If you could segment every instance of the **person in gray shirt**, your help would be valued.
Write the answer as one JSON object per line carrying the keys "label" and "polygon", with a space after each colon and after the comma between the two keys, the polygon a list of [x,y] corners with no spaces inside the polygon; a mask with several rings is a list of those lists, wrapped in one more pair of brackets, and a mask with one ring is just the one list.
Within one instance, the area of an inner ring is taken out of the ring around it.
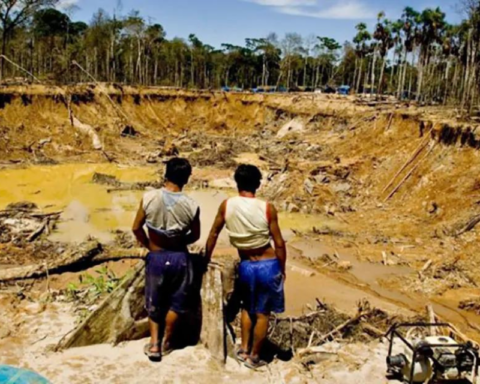
{"label": "person in gray shirt", "polygon": [[180,316],[190,310],[193,294],[192,290],[194,278],[191,265],[192,260],[188,251],[187,246],[196,242],[200,237],[200,210],[197,203],[182,192],[192,173],[192,168],[187,159],[173,158],[166,165],[165,184],[163,188],[146,192],[143,197],[133,225],[133,231],[138,241],[149,250],[146,261],[146,309],[148,313],[151,337],[150,343],[145,346],[144,353],[153,361],[158,361],[172,350],[171,340],[176,325]]}

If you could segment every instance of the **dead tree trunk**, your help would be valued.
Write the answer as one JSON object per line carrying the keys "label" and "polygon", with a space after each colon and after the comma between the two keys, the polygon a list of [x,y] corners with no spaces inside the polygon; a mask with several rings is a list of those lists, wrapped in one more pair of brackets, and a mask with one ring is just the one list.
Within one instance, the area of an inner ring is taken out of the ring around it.
{"label": "dead tree trunk", "polygon": [[50,264],[38,264],[4,269],[0,271],[0,281],[3,282],[41,277],[47,274],[59,273],[68,268],[82,263],[89,262],[97,255],[101,253],[102,249],[100,244],[94,240],[83,244],[77,247],[73,250],[68,250],[60,257]]}
{"label": "dead tree trunk", "polygon": [[[147,315],[144,309],[144,290],[145,286],[144,263],[140,262],[123,280],[113,293],[104,299],[97,309],[75,329],[64,337],[56,347],[61,349],[86,346],[107,343],[117,344],[124,341],[137,340],[148,336],[148,328]],[[179,346],[194,345],[200,340],[210,352],[216,361],[225,362],[228,353],[233,353],[233,344],[227,336],[224,308],[227,300],[233,290],[235,271],[235,263],[230,259],[219,264],[211,265],[204,275],[203,259],[198,255],[193,255],[192,259],[194,275],[194,285],[198,293],[198,306],[182,319],[183,325],[178,325],[181,329],[185,330],[174,343]]]}

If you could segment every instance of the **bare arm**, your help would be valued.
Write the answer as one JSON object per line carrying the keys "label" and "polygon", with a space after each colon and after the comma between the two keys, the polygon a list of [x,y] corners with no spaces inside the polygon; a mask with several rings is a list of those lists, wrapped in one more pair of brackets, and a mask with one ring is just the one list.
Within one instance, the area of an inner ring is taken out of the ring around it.
{"label": "bare arm", "polygon": [[191,228],[191,233],[188,235],[187,242],[188,245],[193,244],[199,240],[201,236],[201,232],[200,213],[200,208],[199,208],[193,221]]}
{"label": "bare arm", "polygon": [[136,215],[133,225],[132,230],[136,238],[141,245],[150,250],[150,244],[149,239],[144,229],[144,227],[146,220],[146,215],[143,208],[143,200],[142,200],[139,208]]}
{"label": "bare arm", "polygon": [[205,257],[206,255],[207,262],[210,262],[214,250],[219,236],[222,230],[225,225],[225,221],[226,201],[224,201],[221,205],[219,209],[208,238],[206,248],[206,252]]}
{"label": "bare arm", "polygon": [[271,204],[269,204],[270,221],[269,224],[270,232],[274,242],[276,256],[280,263],[283,275],[286,276],[286,266],[287,254],[285,242],[282,235],[279,225],[278,220],[278,214],[276,208]]}

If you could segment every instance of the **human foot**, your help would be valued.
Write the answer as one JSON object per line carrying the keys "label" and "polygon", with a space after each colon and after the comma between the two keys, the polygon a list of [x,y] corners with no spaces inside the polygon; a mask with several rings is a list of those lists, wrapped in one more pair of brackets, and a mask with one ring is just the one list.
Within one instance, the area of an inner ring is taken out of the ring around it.
{"label": "human foot", "polygon": [[157,362],[161,360],[162,356],[160,345],[160,343],[149,343],[144,346],[144,352],[147,357],[152,361],[153,361]]}
{"label": "human foot", "polygon": [[249,356],[248,352],[244,349],[242,348],[238,348],[235,353],[235,356],[236,360],[242,363],[245,363],[247,360]]}
{"label": "human foot", "polygon": [[256,356],[249,356],[246,361],[245,364],[246,367],[251,369],[254,370],[268,365],[268,363],[260,359],[260,357]]}

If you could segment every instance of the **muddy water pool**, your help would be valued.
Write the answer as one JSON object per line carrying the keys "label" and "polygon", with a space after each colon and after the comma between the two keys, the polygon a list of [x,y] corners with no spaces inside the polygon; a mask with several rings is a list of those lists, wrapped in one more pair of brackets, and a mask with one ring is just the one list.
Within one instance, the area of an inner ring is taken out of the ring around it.
{"label": "muddy water pool", "polygon": [[[67,164],[52,166],[34,166],[26,168],[6,169],[0,170],[0,209],[5,208],[8,204],[21,201],[30,201],[36,203],[40,209],[48,212],[63,211],[60,222],[51,236],[51,240],[79,242],[92,235],[104,243],[114,239],[113,231],[118,230],[129,231],[143,192],[139,191],[125,191],[108,193],[106,186],[91,183],[95,172],[113,175],[123,182],[138,182],[155,180],[159,178],[157,167],[130,167],[111,164]],[[307,310],[307,304],[315,305],[315,298],[323,299],[346,310],[354,307],[354,303],[365,296],[375,305],[390,310],[405,308],[420,310],[426,302],[418,298],[414,300],[408,295],[386,289],[378,282],[382,279],[392,275],[401,276],[413,272],[407,267],[387,267],[358,261],[356,255],[340,251],[340,259],[350,261],[353,268],[347,275],[354,277],[359,284],[347,284],[341,279],[327,275],[318,270],[312,271],[302,263],[302,257],[289,263],[289,277],[286,284],[287,300],[287,315],[298,315]],[[207,189],[186,191],[201,205],[202,218],[202,238],[199,243],[204,243],[220,203],[227,197],[235,194],[235,190],[219,191]],[[303,231],[327,225],[334,230],[342,226],[337,222],[313,215],[281,213],[280,222],[286,238],[294,240],[292,229]],[[317,242],[310,243],[301,240],[291,243],[290,254],[296,251],[301,255],[313,259],[331,251],[324,248],[322,244]],[[434,304],[435,309],[447,319],[463,324],[468,317],[471,323],[479,318],[469,314],[462,313],[448,305]],[[228,248],[228,241],[224,232],[219,240],[219,248]]]}
{"label": "muddy water pool", "polygon": [[[111,164],[67,164],[51,166],[35,166],[19,169],[8,169],[0,170],[0,209],[5,208],[8,204],[21,201],[30,201],[36,203],[40,209],[48,212],[63,211],[60,222],[56,230],[51,236],[51,240],[62,241],[80,242],[89,236],[94,236],[102,242],[108,242],[114,239],[113,231],[117,230],[128,231],[132,224],[134,216],[142,196],[143,191],[123,191],[108,193],[106,186],[92,183],[92,178],[95,172],[111,175],[123,182],[132,182],[153,181],[159,179],[158,170],[153,167],[128,167]],[[210,190],[190,190],[186,192],[200,203],[202,218],[202,238],[200,242],[205,241],[219,206],[221,202],[236,191],[223,192]],[[318,218],[312,215],[292,214],[286,213],[280,215],[281,224],[287,238],[291,236],[291,229],[306,230],[323,224]],[[223,236],[220,240],[222,244],[227,239]]]}

